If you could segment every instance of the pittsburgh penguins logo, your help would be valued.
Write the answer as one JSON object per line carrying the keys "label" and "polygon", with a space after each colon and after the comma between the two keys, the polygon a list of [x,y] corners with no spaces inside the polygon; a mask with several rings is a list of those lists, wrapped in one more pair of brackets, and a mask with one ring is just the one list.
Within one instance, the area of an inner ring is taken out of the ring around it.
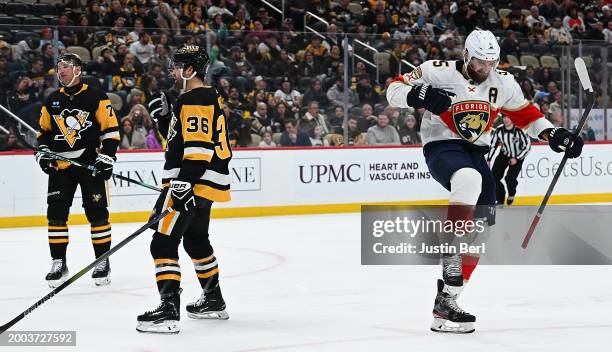
{"label": "pittsburgh penguins logo", "polygon": [[92,122],[87,120],[90,112],[83,111],[78,109],[65,109],[58,115],[53,115],[53,117],[62,134],[63,135],[56,135],[54,139],[57,140],[64,140],[68,143],[70,147],[74,146],[77,140],[81,139],[81,133],[92,125]]}
{"label": "pittsburgh penguins logo", "polygon": [[465,101],[452,105],[452,117],[458,134],[462,138],[470,142],[474,143],[488,127],[491,120],[491,108],[489,102],[479,101]]}

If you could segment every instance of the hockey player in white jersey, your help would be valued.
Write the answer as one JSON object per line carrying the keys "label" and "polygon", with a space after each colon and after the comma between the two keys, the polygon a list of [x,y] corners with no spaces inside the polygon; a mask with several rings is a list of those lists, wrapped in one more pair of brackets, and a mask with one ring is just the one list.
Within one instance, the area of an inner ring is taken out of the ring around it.
{"label": "hockey player in white jersey", "polygon": [[[493,121],[499,112],[510,118],[516,126],[526,131],[531,137],[546,140],[555,152],[564,152],[571,158],[579,157],[584,143],[580,137],[563,128],[555,128],[534,105],[525,99],[520,87],[511,74],[496,68],[499,60],[500,48],[495,37],[490,31],[475,30],[466,37],[463,61],[446,61],[434,60],[425,62],[410,73],[397,77],[387,88],[387,98],[391,106],[403,108],[411,107],[426,109],[421,126],[426,162],[432,177],[450,192],[447,219],[455,222],[483,218],[487,219],[489,225],[494,225],[495,181],[485,159],[489,147]],[[474,331],[475,316],[458,307],[456,300],[476,267],[479,257],[471,255],[449,254],[442,257],[442,280],[438,280],[438,293],[435,300],[431,330],[439,332],[469,333]]]}

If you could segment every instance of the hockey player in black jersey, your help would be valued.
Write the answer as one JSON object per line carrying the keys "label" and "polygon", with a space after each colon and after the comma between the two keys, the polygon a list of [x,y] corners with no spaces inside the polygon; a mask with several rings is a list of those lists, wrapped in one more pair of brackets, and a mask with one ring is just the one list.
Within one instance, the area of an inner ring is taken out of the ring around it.
{"label": "hockey player in black jersey", "polygon": [[[80,185],[85,213],[91,225],[91,236],[96,258],[106,252],[111,247],[111,226],[109,222],[107,180],[111,177],[115,154],[119,144],[118,121],[109,99],[105,93],[80,82],[82,62],[78,55],[68,53],[59,56],[56,68],[58,79],[62,87],[48,96],[41,109],[40,118],[39,151],[35,155],[36,159],[43,171],[49,175],[47,199],[48,239],[53,262],[51,270],[47,275],[46,279],[50,287],[56,287],[66,280],[68,273],[66,258],[66,251],[69,240],[67,223],[69,212],[77,186]],[[94,268],[92,276],[97,286],[110,283],[110,265],[107,258]],[[53,158],[43,151],[50,151],[65,157],[89,164],[93,164],[99,172],[93,173],[87,170]]]}
{"label": "hockey player in black jersey", "polygon": [[225,202],[230,200],[230,178],[228,166],[232,153],[230,148],[225,117],[221,108],[221,98],[216,89],[204,84],[209,58],[204,47],[192,45],[181,48],[175,53],[173,74],[181,93],[175,110],[168,104],[164,95],[151,100],[149,107],[152,117],[157,120],[162,132],[168,134],[163,177],[164,190],[158,199],[153,213],[158,214],[170,206],[173,211],[157,225],[150,247],[155,266],[157,284],[162,303],[156,308],[137,317],[137,330],[141,332],[178,333],[180,316],[181,271],[178,260],[178,247],[182,239],[184,248],[192,260],[196,274],[203,291],[200,298],[186,307],[188,317],[196,319],[229,319],[219,285],[219,269],[208,234],[212,202]]}

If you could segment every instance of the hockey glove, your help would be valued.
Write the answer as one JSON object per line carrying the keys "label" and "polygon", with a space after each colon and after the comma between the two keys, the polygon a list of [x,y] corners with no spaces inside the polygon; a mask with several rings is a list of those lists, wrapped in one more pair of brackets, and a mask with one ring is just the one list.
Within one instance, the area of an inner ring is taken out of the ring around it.
{"label": "hockey glove", "polygon": [[148,105],[148,109],[150,113],[151,118],[156,122],[159,120],[170,120],[172,113],[172,106],[168,102],[165,94],[162,91],[159,96],[151,100]]}
{"label": "hockey glove", "polygon": [[172,207],[175,211],[182,212],[188,212],[195,207],[195,199],[191,183],[177,180],[171,180],[169,189],[172,201]]}
{"label": "hockey glove", "polygon": [[116,158],[103,154],[98,154],[95,162],[93,166],[97,170],[92,173],[93,177],[100,175],[104,180],[108,180],[111,178],[113,170],[113,165],[116,159]]}
{"label": "hockey glove", "polygon": [[50,152],[50,149],[45,145],[40,145],[39,150],[35,154],[35,158],[44,173],[49,174],[57,170],[58,166],[56,159],[44,152]]}
{"label": "hockey glove", "polygon": [[419,108],[423,108],[437,115],[439,115],[448,110],[452,103],[451,96],[455,96],[455,94],[439,88],[435,88],[427,84],[421,85],[414,85],[407,95],[407,104],[415,109]]}
{"label": "hockey glove", "polygon": [[581,155],[582,150],[584,142],[581,137],[571,132],[566,129],[561,127],[557,127],[550,131],[548,141],[551,149],[558,153],[563,152],[570,158],[575,158]]}

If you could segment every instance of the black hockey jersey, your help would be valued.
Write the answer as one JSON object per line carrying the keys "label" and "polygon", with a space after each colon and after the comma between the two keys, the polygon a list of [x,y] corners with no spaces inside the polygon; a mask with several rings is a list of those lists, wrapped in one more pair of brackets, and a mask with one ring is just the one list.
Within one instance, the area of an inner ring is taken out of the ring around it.
{"label": "black hockey jersey", "polygon": [[[38,138],[39,145],[47,145],[54,152],[64,157],[91,164],[97,156],[97,149],[101,147],[101,153],[114,157],[119,144],[119,137],[118,120],[107,95],[103,91],[90,87],[86,84],[81,84],[67,89],[63,87],[49,95],[45,100],[41,109],[39,124],[41,129]],[[57,162],[60,169],[70,166],[65,162]],[[74,94],[69,94],[72,90]]]}
{"label": "black hockey jersey", "polygon": [[230,200],[230,185],[229,162],[232,156],[228,137],[226,120],[221,107],[221,98],[214,87],[199,87],[182,94],[177,101],[176,112],[173,116],[168,131],[163,180],[165,188],[173,178],[189,182],[194,185],[193,191],[196,196],[219,202],[225,202]]}

